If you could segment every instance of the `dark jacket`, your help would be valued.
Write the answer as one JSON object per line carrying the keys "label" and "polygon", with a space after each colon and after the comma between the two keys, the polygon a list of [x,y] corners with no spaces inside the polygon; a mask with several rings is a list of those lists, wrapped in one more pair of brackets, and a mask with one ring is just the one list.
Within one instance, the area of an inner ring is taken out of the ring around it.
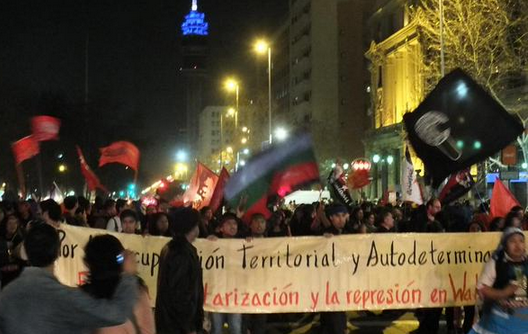
{"label": "dark jacket", "polygon": [[414,214],[410,224],[411,226],[412,232],[427,233],[439,233],[444,232],[443,225],[435,219],[434,221],[429,221],[425,205],[422,205]]}
{"label": "dark jacket", "polygon": [[384,226],[380,225],[377,229],[375,233],[390,233],[394,231],[388,229]]}
{"label": "dark jacket", "polygon": [[158,285],[155,316],[156,328],[158,334],[178,333],[185,334],[194,331],[202,331],[203,318],[204,316],[203,310],[204,294],[202,275],[202,271],[196,249],[185,237],[178,236],[168,243],[162,251],[160,258],[160,263],[158,277]]}

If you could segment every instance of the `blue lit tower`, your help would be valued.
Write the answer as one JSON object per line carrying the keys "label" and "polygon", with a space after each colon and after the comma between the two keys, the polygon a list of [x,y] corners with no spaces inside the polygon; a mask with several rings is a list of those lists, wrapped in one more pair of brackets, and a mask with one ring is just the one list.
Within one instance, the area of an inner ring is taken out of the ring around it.
{"label": "blue lit tower", "polygon": [[182,41],[182,51],[183,61],[180,70],[184,79],[186,93],[185,95],[186,117],[185,130],[186,143],[192,153],[197,153],[199,115],[204,106],[204,93],[207,80],[207,68],[208,48],[207,44],[208,28],[208,24],[205,20],[205,14],[198,11],[197,0],[193,0],[191,10],[185,17],[185,19],[181,26],[183,36]]}

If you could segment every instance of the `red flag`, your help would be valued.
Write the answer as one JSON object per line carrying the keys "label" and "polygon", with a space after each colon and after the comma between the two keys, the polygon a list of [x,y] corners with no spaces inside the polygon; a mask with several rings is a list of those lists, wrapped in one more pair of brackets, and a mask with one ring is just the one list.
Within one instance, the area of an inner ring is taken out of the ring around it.
{"label": "red flag", "polygon": [[12,144],[12,148],[16,164],[18,165],[24,161],[29,159],[36,155],[40,152],[38,140],[37,142],[33,136],[28,136],[23,138]]}
{"label": "red flag", "polygon": [[490,202],[490,214],[492,218],[497,217],[505,217],[511,209],[515,206],[520,206],[520,204],[507,188],[504,185],[501,180],[498,178],[496,178]]}
{"label": "red flag", "polygon": [[205,206],[209,206],[215,188],[218,181],[219,177],[202,163],[198,162],[196,170],[191,179],[189,186],[183,196],[183,200],[186,205],[191,204],[196,209],[200,209]]}
{"label": "red flag", "polygon": [[226,184],[230,177],[229,173],[225,167],[223,167],[221,171],[215,188],[209,204],[209,205],[214,213],[215,212],[221,207],[224,196],[224,189]]}
{"label": "red flag", "polygon": [[60,119],[54,117],[48,116],[42,115],[44,116],[36,116],[31,119],[31,126],[34,138],[38,141],[57,140],[59,139],[58,134],[60,129],[61,123]]}
{"label": "red flag", "polygon": [[79,158],[80,163],[81,171],[86,181],[88,189],[91,191],[95,191],[98,188],[108,193],[108,190],[101,183],[99,179],[95,174],[90,168],[86,161],[82,152],[79,146],[76,146],[77,151]]}
{"label": "red flag", "polygon": [[100,167],[109,163],[119,163],[127,166],[133,169],[133,170],[138,171],[138,167],[140,154],[139,149],[133,144],[129,142],[125,141],[119,141],[115,142],[108,146],[100,149],[101,155],[99,162],[99,167]]}

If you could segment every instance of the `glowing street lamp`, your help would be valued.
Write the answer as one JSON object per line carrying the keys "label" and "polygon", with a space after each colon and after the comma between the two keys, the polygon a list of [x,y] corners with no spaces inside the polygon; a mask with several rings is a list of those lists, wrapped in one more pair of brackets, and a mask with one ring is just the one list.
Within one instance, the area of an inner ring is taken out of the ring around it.
{"label": "glowing street lamp", "polygon": [[235,92],[235,99],[236,97],[235,105],[235,109],[234,113],[235,119],[235,129],[238,129],[238,120],[239,100],[239,89],[240,87],[238,81],[232,78],[228,78],[224,83],[225,89],[229,92]]}
{"label": "glowing street lamp", "polygon": [[283,141],[288,138],[288,134],[287,130],[281,127],[282,128],[277,128],[275,131],[275,138],[279,141]]}
{"label": "glowing street lamp", "polygon": [[238,84],[239,83],[235,80],[231,78],[227,78],[224,84],[227,91],[232,92],[236,91]]}
{"label": "glowing street lamp", "polygon": [[254,47],[255,52],[262,55],[267,53],[268,59],[268,124],[269,140],[269,144],[273,143],[272,142],[272,121],[271,117],[272,111],[271,113],[272,103],[272,94],[271,90],[272,82],[272,73],[271,50],[271,46],[266,40],[260,39],[255,42]]}
{"label": "glowing street lamp", "polygon": [[176,179],[182,179],[187,175],[188,171],[188,166],[187,164],[182,162],[179,162],[175,164],[175,169],[174,167],[175,173],[174,172]]}
{"label": "glowing street lamp", "polygon": [[58,166],[58,171],[61,173],[63,173],[67,171],[67,169],[66,165],[62,164]]}
{"label": "glowing street lamp", "polygon": [[187,162],[189,157],[187,152],[183,150],[179,150],[176,154],[176,161],[179,162]]}
{"label": "glowing street lamp", "polygon": [[256,53],[261,54],[265,54],[268,50],[270,46],[269,45],[265,40],[261,39],[255,42],[254,49]]}

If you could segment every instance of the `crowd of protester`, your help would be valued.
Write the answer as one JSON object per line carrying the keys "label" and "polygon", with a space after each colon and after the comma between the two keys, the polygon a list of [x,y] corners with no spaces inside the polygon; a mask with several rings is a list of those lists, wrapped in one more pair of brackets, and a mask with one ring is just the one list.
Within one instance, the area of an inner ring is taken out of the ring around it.
{"label": "crowd of protester", "polygon": [[[443,207],[439,199],[433,199],[418,208],[405,203],[381,205],[369,202],[356,203],[352,208],[339,204],[326,204],[322,202],[297,205],[293,202],[277,204],[268,220],[261,214],[255,214],[244,222],[242,208],[222,213],[214,212],[208,206],[199,210],[172,207],[164,200],[145,206],[139,201],[116,200],[96,198],[93,203],[82,197],[67,196],[61,205],[50,199],[38,203],[33,201],[0,202],[0,321],[8,316],[5,310],[9,292],[14,295],[24,292],[31,280],[41,280],[44,287],[34,297],[40,299],[33,307],[51,298],[50,292],[61,293],[64,299],[58,298],[51,304],[65,303],[55,313],[36,310],[36,314],[55,317],[69,305],[76,307],[77,317],[67,320],[58,318],[55,322],[70,321],[68,325],[56,325],[69,333],[89,331],[104,333],[175,333],[192,334],[201,332],[204,318],[202,275],[193,241],[197,238],[249,238],[284,237],[401,232],[420,232],[433,233],[454,232],[519,231],[528,228],[528,217],[522,207],[515,207],[504,217],[491,219],[485,202],[475,208],[467,202]],[[162,251],[158,283],[158,296],[154,315],[151,310],[147,288],[139,278],[134,279],[137,298],[131,306],[130,299],[121,298],[117,291],[126,274],[135,274],[135,268],[118,239],[108,234],[93,237],[85,247],[85,263],[90,271],[89,280],[79,291],[61,286],[56,280],[50,282],[50,272],[23,268],[49,268],[57,257],[57,242],[49,228],[58,229],[61,224],[66,224],[121,233],[173,237]],[[422,309],[415,311],[419,322],[418,333],[438,333],[440,317],[445,314],[448,330],[452,333],[469,333],[475,321],[475,306],[462,308]],[[226,323],[231,334],[262,334],[266,332],[267,314],[252,315],[211,313],[209,317],[211,321],[210,334],[221,334]],[[344,334],[348,325],[345,312],[323,312],[320,317],[320,333]],[[0,323],[0,333],[26,333],[19,328],[15,331],[6,323]],[[133,308],[125,322],[116,306]],[[102,315],[84,309],[97,305],[108,312]],[[75,332],[68,328],[75,321],[80,323]],[[46,252],[41,249],[43,240],[50,243]],[[45,260],[40,259],[39,251],[48,254]],[[15,304],[23,302],[19,297]]]}

